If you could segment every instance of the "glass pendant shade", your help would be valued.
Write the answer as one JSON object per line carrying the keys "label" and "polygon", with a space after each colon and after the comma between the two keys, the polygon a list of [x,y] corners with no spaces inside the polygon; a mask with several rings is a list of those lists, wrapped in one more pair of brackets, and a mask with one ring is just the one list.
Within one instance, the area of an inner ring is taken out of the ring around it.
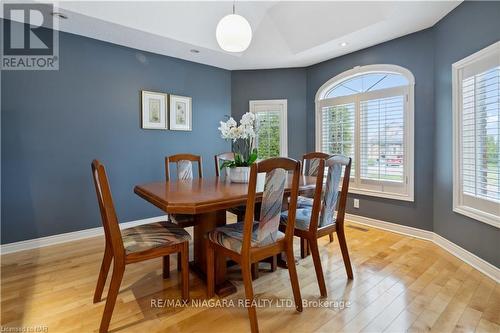
{"label": "glass pendant shade", "polygon": [[222,18],[219,22],[216,29],[216,38],[219,45],[222,49],[228,52],[242,52],[247,49],[250,44],[252,37],[252,30],[248,21],[242,16],[235,14],[231,14]]}

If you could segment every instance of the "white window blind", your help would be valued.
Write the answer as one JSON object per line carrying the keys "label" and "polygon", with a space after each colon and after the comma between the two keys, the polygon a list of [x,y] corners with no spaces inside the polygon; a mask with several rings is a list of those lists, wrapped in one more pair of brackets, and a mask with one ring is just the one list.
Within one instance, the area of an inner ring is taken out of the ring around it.
{"label": "white window blind", "polygon": [[[325,107],[322,108],[322,130],[321,151],[331,154],[341,154],[347,156],[354,156],[355,135],[354,131],[355,121],[355,103],[349,103],[347,104],[343,104]],[[355,177],[355,162],[353,159],[351,167],[351,177]]]}
{"label": "white window blind", "polygon": [[360,160],[361,168],[361,178],[371,180],[399,182],[404,182],[404,161],[405,157],[404,136],[404,96],[397,96],[361,101],[361,132],[360,136],[361,156]]}
{"label": "white window blind", "polygon": [[323,85],[317,93],[316,144],[318,150],[331,154],[342,154],[352,158],[350,192],[400,200],[413,201],[413,76],[406,70],[398,66],[386,65],[363,66],[340,74],[341,79],[334,78]]}
{"label": "white window blind", "polygon": [[278,111],[266,111],[262,112],[255,112],[258,132],[256,140],[256,144],[258,151],[258,159],[266,159],[272,157],[276,157],[280,156],[280,115]]}
{"label": "white window blind", "polygon": [[500,166],[499,160],[500,112],[500,67],[496,67],[481,73],[462,80],[462,134],[461,139],[462,161],[462,184],[464,193],[489,200],[500,201],[500,186],[499,182]]}
{"label": "white window blind", "polygon": [[500,80],[500,41],[458,62],[453,65],[454,133],[454,175],[453,210],[457,212],[478,220],[500,227]]}
{"label": "white window blind", "polygon": [[256,115],[257,135],[255,143],[258,153],[258,159],[264,159],[281,156],[287,156],[287,100],[257,100],[253,101],[250,101],[250,111]]}

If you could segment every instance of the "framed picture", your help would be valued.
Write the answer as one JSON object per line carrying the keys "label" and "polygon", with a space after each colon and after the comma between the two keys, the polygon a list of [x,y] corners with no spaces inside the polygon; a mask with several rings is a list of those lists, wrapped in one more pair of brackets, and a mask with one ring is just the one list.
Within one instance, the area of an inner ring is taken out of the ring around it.
{"label": "framed picture", "polygon": [[141,94],[142,100],[142,129],[162,129],[164,130],[168,128],[167,111],[167,94],[161,93],[142,90]]}
{"label": "framed picture", "polygon": [[170,130],[192,131],[192,97],[187,97],[174,95],[170,95],[169,98]]}

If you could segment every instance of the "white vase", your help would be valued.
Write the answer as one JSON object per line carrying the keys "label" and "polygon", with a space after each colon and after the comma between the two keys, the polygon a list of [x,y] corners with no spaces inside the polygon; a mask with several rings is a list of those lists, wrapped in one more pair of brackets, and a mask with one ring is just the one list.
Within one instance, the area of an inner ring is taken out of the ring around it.
{"label": "white vase", "polygon": [[247,183],[249,182],[250,172],[250,167],[236,167],[232,168],[228,168],[229,170],[229,174],[231,182],[238,183]]}

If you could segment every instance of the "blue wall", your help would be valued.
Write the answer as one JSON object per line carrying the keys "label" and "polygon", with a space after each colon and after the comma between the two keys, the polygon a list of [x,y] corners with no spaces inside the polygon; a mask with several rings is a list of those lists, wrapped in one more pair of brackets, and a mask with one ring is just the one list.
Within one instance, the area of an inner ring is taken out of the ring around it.
{"label": "blue wall", "polygon": [[[90,164],[93,158],[98,158],[106,165],[120,222],[162,215],[159,211],[133,193],[134,184],[164,179],[163,156],[181,152],[201,154],[205,161],[205,172],[209,175],[214,173],[213,154],[230,149],[230,145],[221,139],[217,130],[219,120],[230,114],[231,92],[231,73],[225,70],[168,57],[148,53],[66,33],[60,33],[60,71],[2,71],[1,131],[2,144],[1,165],[2,244],[100,226],[100,218],[92,182]],[[193,132],[140,130],[140,89],[185,95],[193,97]]]}
{"label": "blue wall", "polygon": [[[350,194],[347,209],[348,213],[355,214],[432,231],[432,205],[433,153],[432,149],[434,128],[433,101],[433,33],[430,28],[416,33],[337,58],[332,59],[312,66],[307,69],[307,147],[309,151],[315,151],[315,96],[318,90],[326,81],[339,74],[354,67],[372,64],[395,64],[406,68],[412,72],[415,77],[415,172],[415,202],[408,202]],[[353,198],[360,198],[360,209],[353,209]]]}
{"label": "blue wall", "polygon": [[304,111],[306,106],[306,73],[305,69],[275,69],[271,70],[258,70],[232,71],[232,114],[235,119],[239,120],[243,114],[249,111],[249,100],[256,100],[281,99],[287,99],[287,111],[288,151],[288,156],[292,158],[300,159],[307,150],[304,138],[307,130],[306,123],[306,115]]}
{"label": "blue wall", "polygon": [[[350,194],[348,203],[347,212],[355,214],[436,232],[491,263],[500,266],[499,248],[500,230],[496,228],[452,212],[452,200],[451,69],[451,64],[500,39],[500,2],[467,1],[460,5],[432,28],[304,68],[233,72],[232,93],[233,115],[238,115],[247,110],[249,99],[285,98],[283,96],[297,96],[295,103],[299,109],[294,110],[294,117],[307,120],[306,130],[289,132],[290,139],[303,145],[290,156],[299,158],[305,142],[307,151],[315,150],[315,114],[314,100],[316,92],[323,83],[338,74],[359,65],[380,64],[396,64],[409,69],[415,77],[415,199],[414,203]],[[301,76],[305,70],[307,95],[296,92],[303,83]],[[360,209],[353,209],[353,198],[360,198]],[[292,78],[290,73],[302,73],[298,77]],[[303,126],[294,123],[288,126]]]}
{"label": "blue wall", "polygon": [[500,40],[500,2],[464,2],[442,20],[435,27],[435,117],[434,174],[434,231],[444,237],[495,265],[500,268],[500,230],[494,227],[459,214],[452,211],[452,192],[453,188],[452,171],[452,89],[451,72],[452,64]]}
{"label": "blue wall", "polygon": [[[386,63],[399,65],[411,70],[415,77],[415,202],[411,203],[356,195],[350,195],[347,212],[434,231],[493,264],[500,266],[498,251],[499,229],[452,212],[451,107],[451,64],[500,39],[500,2],[464,2],[432,28],[305,68],[246,71],[229,71],[135,50],[61,32],[61,70],[56,72],[2,72],[2,243],[10,242],[94,227],[100,225],[95,196],[91,185],[90,164],[91,158],[100,158],[107,166],[120,219],[126,221],[162,214],[132,193],[135,184],[163,178],[163,155],[187,151],[202,154],[205,160],[205,172],[213,173],[212,154],[229,149],[229,144],[219,139],[218,122],[228,113],[238,118],[248,110],[248,101],[254,99],[288,99],[289,156],[299,158],[304,152],[314,150],[314,97],[319,87],[330,78],[357,65]],[[193,97],[193,132],[152,131],[139,129],[140,89],[164,91]],[[361,209],[352,208],[353,197],[361,197]]]}

